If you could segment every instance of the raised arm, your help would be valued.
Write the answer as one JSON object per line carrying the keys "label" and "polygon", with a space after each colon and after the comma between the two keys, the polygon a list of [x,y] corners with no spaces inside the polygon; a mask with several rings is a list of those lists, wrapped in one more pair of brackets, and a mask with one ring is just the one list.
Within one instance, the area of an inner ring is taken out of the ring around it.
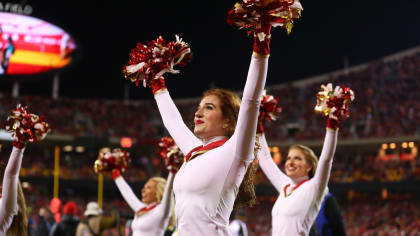
{"label": "raised arm", "polygon": [[319,160],[315,175],[314,174],[313,180],[318,187],[319,191],[319,196],[321,197],[328,183],[330,175],[332,165],[333,157],[334,156],[337,143],[338,130],[327,128],[326,135],[324,141],[323,148]]}
{"label": "raised arm", "polygon": [[261,98],[263,87],[264,87],[267,73],[268,61],[268,55],[264,56],[254,53],[252,57],[247,79],[238,116],[237,126],[233,135],[235,142],[235,155],[248,163],[252,161],[252,157],[254,146],[258,114]]}
{"label": "raised arm", "polygon": [[24,148],[19,148],[13,147],[13,149],[9,159],[4,173],[2,187],[2,196],[0,202],[1,202],[0,209],[0,227],[2,227],[17,213],[18,209],[17,197],[18,179],[19,173],[21,166],[22,159],[24,151]]}
{"label": "raised arm", "polygon": [[318,197],[321,198],[326,187],[329,179],[333,158],[337,144],[338,128],[340,122],[349,116],[349,106],[354,99],[354,94],[352,90],[345,86],[336,86],[334,90],[332,84],[328,84],[326,85],[321,85],[321,91],[317,95],[317,104],[315,108],[315,111],[327,116],[326,135],[315,175],[313,179],[318,190]]}
{"label": "raised arm", "polygon": [[171,210],[173,207],[174,203],[173,194],[173,190],[172,192],[174,177],[175,175],[171,172],[169,172],[169,174],[167,178],[167,182],[166,183],[165,188],[162,199],[159,205],[160,209],[161,207],[164,213],[164,218],[167,218],[171,216]]}
{"label": "raised arm", "polygon": [[289,179],[290,178],[281,171],[273,160],[271,156],[267,142],[264,134],[258,134],[259,140],[261,147],[258,152],[257,156],[259,163],[260,166],[264,173],[279,193],[281,192],[282,187]]}
{"label": "raised arm", "polygon": [[121,194],[130,207],[134,212],[136,212],[143,207],[147,206],[146,205],[138,199],[130,187],[121,175],[119,171],[117,170],[113,170],[112,172],[112,176]]}
{"label": "raised arm", "polygon": [[155,94],[155,99],[164,124],[166,128],[182,152],[186,154],[191,150],[196,147],[202,144],[202,143],[185,124],[180,113],[177,108],[166,89],[164,89]]}

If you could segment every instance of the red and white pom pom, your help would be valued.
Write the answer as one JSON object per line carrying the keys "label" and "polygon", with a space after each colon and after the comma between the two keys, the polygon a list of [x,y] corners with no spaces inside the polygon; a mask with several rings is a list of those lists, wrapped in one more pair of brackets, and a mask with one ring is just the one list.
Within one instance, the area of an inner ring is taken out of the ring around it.
{"label": "red and white pom pom", "polygon": [[184,158],[184,156],[179,148],[175,143],[173,139],[169,137],[162,137],[157,145],[158,149],[158,154],[164,159],[167,169],[173,173],[176,173],[179,169],[183,162]]}
{"label": "red and white pom pom", "polygon": [[256,129],[257,134],[261,134],[264,133],[263,121],[266,120],[271,122],[272,121],[276,120],[278,115],[282,110],[282,109],[278,104],[279,98],[271,95],[267,95],[265,90],[264,89],[260,106],[260,110],[258,118],[257,131]]}
{"label": "red and white pom pom", "polygon": [[228,13],[227,23],[233,25],[237,25],[238,27],[247,29],[249,34],[254,32],[260,41],[264,41],[267,36],[262,30],[263,26],[271,25],[274,27],[280,26],[281,28],[285,28],[289,34],[293,26],[294,19],[300,18],[303,8],[299,1],[300,0],[244,0],[240,3],[236,3],[232,9]]}
{"label": "red and white pom pom", "polygon": [[25,107],[23,107],[19,104],[16,109],[13,109],[7,119],[6,130],[7,132],[11,133],[13,140],[18,143],[25,144],[29,142],[38,142],[45,138],[48,132],[50,132],[50,128],[48,123],[44,122],[45,116],[40,117],[34,114],[29,113]]}
{"label": "red and white pom pom", "polygon": [[315,111],[322,114],[330,119],[336,120],[338,122],[348,117],[349,115],[349,104],[353,101],[355,97],[353,91],[349,88],[345,86],[336,86],[333,91],[333,85],[330,83],[326,85],[321,85],[321,91],[317,95],[317,104],[315,108]]}
{"label": "red and white pom pom", "polygon": [[130,155],[127,151],[122,149],[117,148],[112,150],[112,152],[106,149],[101,149],[99,153],[98,159],[95,161],[94,166],[95,173],[107,171],[111,171],[115,169],[117,169],[124,173],[126,169],[127,169],[130,162]]}
{"label": "red and white pom pom", "polygon": [[267,95],[265,90],[264,92],[263,90],[263,94],[260,107],[260,111],[258,119],[260,121],[266,120],[268,121],[272,121],[276,120],[282,109],[278,104],[279,100],[279,98],[271,95]]}
{"label": "red and white pom pom", "polygon": [[183,41],[177,34],[176,36],[176,41],[172,41],[168,43],[160,36],[155,40],[149,42],[145,45],[141,43],[138,43],[136,48],[132,49],[129,58],[128,65],[124,66],[123,72],[125,77],[138,85],[141,81],[144,87],[150,84],[151,80],[158,79],[163,76],[163,74],[167,72],[174,73],[179,73],[179,70],[174,69],[174,65],[184,66],[191,60],[191,53],[189,45]]}

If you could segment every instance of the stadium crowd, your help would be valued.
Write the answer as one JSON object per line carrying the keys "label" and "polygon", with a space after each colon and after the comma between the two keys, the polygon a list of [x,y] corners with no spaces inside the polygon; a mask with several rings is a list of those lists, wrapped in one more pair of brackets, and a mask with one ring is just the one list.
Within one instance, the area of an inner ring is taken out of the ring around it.
{"label": "stadium crowd", "polygon": [[[352,115],[348,121],[344,122],[340,130],[340,139],[352,139],[382,137],[411,136],[420,134],[420,96],[417,92],[420,88],[420,53],[387,62],[379,61],[371,63],[363,70],[334,78],[330,78],[329,82],[350,86],[361,99],[357,99],[351,110]],[[141,139],[159,138],[165,134],[159,114],[153,101],[133,101],[126,103],[119,101],[73,99],[63,98],[56,100],[50,98],[35,96],[24,96],[15,100],[8,94],[1,94],[0,99],[0,125],[4,125],[8,113],[16,104],[21,103],[42,114],[47,116],[52,128],[52,134],[60,134],[93,137],[129,137]],[[313,113],[316,101],[313,96],[319,89],[321,83],[313,83],[303,86],[295,87],[291,85],[269,88],[267,92],[279,97],[283,112],[279,117],[278,121],[271,123],[267,133],[268,140],[274,141],[293,140],[311,140],[321,138],[324,131],[322,125],[322,117]],[[192,125],[194,111],[198,103],[198,99],[191,98],[187,101],[178,102],[178,106],[187,124]]]}

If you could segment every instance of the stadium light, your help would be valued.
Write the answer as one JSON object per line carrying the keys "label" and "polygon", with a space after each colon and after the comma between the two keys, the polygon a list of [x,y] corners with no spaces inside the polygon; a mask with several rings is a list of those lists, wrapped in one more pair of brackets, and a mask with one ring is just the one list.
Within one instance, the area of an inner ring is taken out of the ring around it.
{"label": "stadium light", "polygon": [[409,142],[408,145],[411,149],[412,148],[414,147],[414,142]]}
{"label": "stadium light", "polygon": [[73,151],[73,146],[69,145],[67,145],[63,147],[63,151],[65,152],[69,152]]}
{"label": "stadium light", "polygon": [[382,149],[386,150],[387,148],[388,150],[388,144],[384,143],[382,145]]}
{"label": "stadium light", "polygon": [[127,137],[124,137],[122,138],[120,143],[121,147],[128,148],[130,148],[131,147],[133,143],[131,138]]}
{"label": "stadium light", "polygon": [[274,153],[278,153],[279,152],[279,148],[277,147],[273,147],[272,150]]}
{"label": "stadium light", "polygon": [[28,182],[22,182],[22,187],[25,188],[29,188],[30,187],[30,183]]}
{"label": "stadium light", "polygon": [[388,197],[388,190],[385,188],[383,188],[382,191],[382,199],[387,199]]}
{"label": "stadium light", "polygon": [[85,151],[85,147],[81,146],[76,146],[75,150],[76,152],[81,153]]}
{"label": "stadium light", "polygon": [[389,145],[391,149],[395,149],[396,148],[396,144],[394,143],[392,143]]}
{"label": "stadium light", "polygon": [[402,148],[406,149],[408,146],[407,142],[403,142],[402,144]]}

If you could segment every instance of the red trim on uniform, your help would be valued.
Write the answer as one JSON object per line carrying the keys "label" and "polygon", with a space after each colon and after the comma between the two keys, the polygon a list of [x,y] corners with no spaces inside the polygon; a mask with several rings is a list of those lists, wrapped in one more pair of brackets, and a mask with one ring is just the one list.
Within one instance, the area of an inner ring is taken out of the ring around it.
{"label": "red trim on uniform", "polygon": [[300,181],[297,185],[292,188],[291,192],[287,195],[287,189],[290,185],[291,184],[287,184],[284,188],[284,196],[286,197],[292,194],[293,192],[294,191],[304,183],[309,180],[307,179]]}
{"label": "red trim on uniform", "polygon": [[188,161],[193,159],[195,157],[199,155],[193,155],[196,153],[200,151],[208,151],[221,146],[228,140],[226,137],[225,139],[219,140],[208,144],[204,146],[202,145],[197,147],[193,149],[185,156],[185,159],[188,163]]}

